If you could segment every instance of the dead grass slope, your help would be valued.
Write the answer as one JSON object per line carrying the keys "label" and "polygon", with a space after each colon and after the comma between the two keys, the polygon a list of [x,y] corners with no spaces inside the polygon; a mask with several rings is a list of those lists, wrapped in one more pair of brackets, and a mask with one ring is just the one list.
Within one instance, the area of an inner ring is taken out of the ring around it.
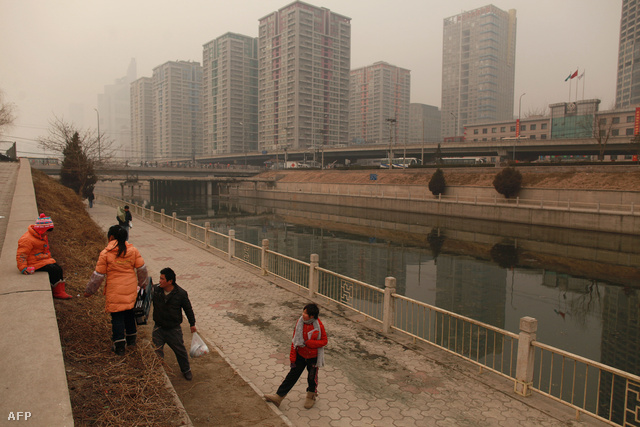
{"label": "dead grass slope", "polygon": [[64,270],[68,293],[75,297],[69,301],[54,300],[75,424],[79,426],[166,426],[179,425],[181,421],[180,413],[173,400],[173,396],[166,388],[161,362],[155,355],[150,345],[139,344],[134,350],[128,349],[125,357],[115,356],[111,351],[111,332],[110,315],[104,311],[104,297],[100,291],[91,298],[81,297],[85,285],[94,269],[99,253],[106,244],[106,237],[101,228],[92,221],[79,197],[73,192],[39,171],[32,169],[38,210],[52,217],[56,229],[50,234],[51,253]]}

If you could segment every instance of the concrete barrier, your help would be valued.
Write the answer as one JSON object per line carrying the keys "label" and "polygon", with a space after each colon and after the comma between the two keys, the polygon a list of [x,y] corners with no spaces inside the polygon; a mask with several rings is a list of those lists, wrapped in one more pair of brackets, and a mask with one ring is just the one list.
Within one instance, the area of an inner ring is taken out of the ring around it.
{"label": "concrete barrier", "polygon": [[74,424],[61,346],[50,284],[46,272],[27,276],[19,273],[16,263],[16,252],[18,239],[36,219],[38,214],[29,161],[22,158],[19,170],[4,242],[0,256],[0,309],[3,330],[0,336],[0,377],[2,381],[0,396],[0,424],[7,425],[9,421],[26,421],[29,425],[64,426],[73,426]]}

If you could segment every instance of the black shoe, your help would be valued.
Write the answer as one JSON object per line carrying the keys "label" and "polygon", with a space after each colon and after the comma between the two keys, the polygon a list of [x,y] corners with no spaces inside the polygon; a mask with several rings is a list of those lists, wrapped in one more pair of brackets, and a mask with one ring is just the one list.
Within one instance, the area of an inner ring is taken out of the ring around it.
{"label": "black shoe", "polygon": [[116,355],[120,356],[124,356],[125,354],[125,343],[123,340],[122,342],[118,342],[113,344],[112,349]]}
{"label": "black shoe", "polygon": [[132,335],[134,336],[127,336],[126,339],[126,345],[129,346],[135,346],[136,344],[136,335]]}
{"label": "black shoe", "polygon": [[191,371],[189,371],[184,373],[183,374],[184,378],[189,381],[191,381],[193,377]]}

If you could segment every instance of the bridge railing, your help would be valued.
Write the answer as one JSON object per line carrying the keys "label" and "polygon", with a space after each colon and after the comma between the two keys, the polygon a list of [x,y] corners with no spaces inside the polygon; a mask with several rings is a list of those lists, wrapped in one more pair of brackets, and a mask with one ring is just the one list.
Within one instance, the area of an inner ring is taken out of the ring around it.
{"label": "bridge railing", "polygon": [[[176,218],[175,212],[170,216],[130,204],[131,211],[141,218],[181,236],[227,255],[228,259],[235,259],[261,271],[263,275],[273,275],[300,287],[312,297],[322,297],[358,313],[382,325],[383,334],[393,330],[442,349],[512,381],[516,393],[527,396],[535,392],[571,407],[578,413],[588,414],[611,425],[628,426],[635,425],[640,408],[640,377],[635,375],[536,341],[537,320],[526,316],[520,320],[520,333],[516,334],[396,293],[395,278],[386,278],[384,289],[357,280],[320,267],[318,254],[311,254],[309,263],[269,250],[269,241],[264,239],[261,247],[236,239],[234,229],[227,235],[210,230],[207,222],[204,227]],[[120,206],[125,201],[101,195],[99,200]]]}

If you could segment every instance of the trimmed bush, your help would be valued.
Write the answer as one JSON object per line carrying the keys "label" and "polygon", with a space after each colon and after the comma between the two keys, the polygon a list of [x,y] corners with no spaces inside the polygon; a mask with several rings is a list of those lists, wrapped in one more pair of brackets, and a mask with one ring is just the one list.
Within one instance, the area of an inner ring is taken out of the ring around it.
{"label": "trimmed bush", "polygon": [[515,195],[520,191],[522,183],[522,175],[518,170],[512,167],[506,167],[501,172],[497,173],[494,179],[493,184],[496,191],[508,198]]}
{"label": "trimmed bush", "polygon": [[446,184],[443,172],[439,167],[434,173],[431,178],[429,182],[428,187],[434,196],[439,194],[443,194],[445,190]]}

